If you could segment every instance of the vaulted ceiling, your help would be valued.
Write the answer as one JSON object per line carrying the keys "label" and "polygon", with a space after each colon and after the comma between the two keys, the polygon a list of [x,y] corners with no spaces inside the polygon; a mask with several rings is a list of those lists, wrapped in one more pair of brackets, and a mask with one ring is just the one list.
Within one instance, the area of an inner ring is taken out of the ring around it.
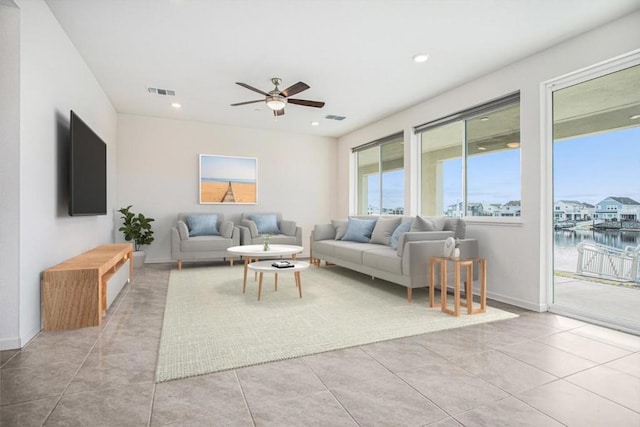
{"label": "vaulted ceiling", "polygon": [[[45,0],[53,13],[94,74],[118,112],[132,114],[199,121],[246,127],[337,137],[423,101],[438,94],[640,8],[637,0],[251,0]],[[264,102],[232,107],[232,103],[261,99],[261,95],[234,83],[242,82],[266,92],[272,89],[271,77],[282,78],[281,90],[301,80],[311,87],[294,97],[326,102],[322,109],[287,104],[285,116],[275,117]],[[147,88],[175,90],[175,96],[152,94]],[[425,52],[430,58],[424,63],[413,62],[412,55]],[[342,121],[326,119],[328,115],[345,116]],[[172,102],[181,103],[179,110],[170,106]]]}

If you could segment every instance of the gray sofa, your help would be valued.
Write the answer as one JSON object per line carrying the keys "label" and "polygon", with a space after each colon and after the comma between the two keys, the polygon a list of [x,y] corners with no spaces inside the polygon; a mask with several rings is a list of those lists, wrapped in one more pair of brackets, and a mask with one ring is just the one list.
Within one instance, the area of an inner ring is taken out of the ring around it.
{"label": "gray sofa", "polygon": [[232,266],[234,260],[226,249],[230,247],[240,245],[240,233],[238,228],[234,226],[233,222],[225,220],[224,214],[216,213],[179,213],[176,224],[171,231],[171,246],[172,258],[177,261],[178,269],[182,270],[182,261],[204,261],[216,259],[229,259]]}
{"label": "gray sofa", "polygon": [[[295,221],[283,219],[281,213],[242,213],[238,227],[240,231],[240,240],[242,245],[263,244],[265,235],[269,234],[269,240],[270,244],[281,244],[302,246],[302,228],[297,225]],[[261,224],[255,222],[260,219],[267,220]],[[259,225],[264,226],[261,231]],[[269,225],[268,220],[272,220]]]}
{"label": "gray sofa", "polygon": [[[435,218],[384,216],[377,217],[365,216],[355,216],[345,220],[334,220],[328,224],[316,225],[311,234],[310,241],[311,261],[319,266],[321,260],[357,271],[374,277],[383,279],[407,287],[407,301],[411,302],[413,288],[428,287],[430,283],[430,256],[444,256],[444,240],[450,237],[458,238],[461,258],[478,258],[478,240],[465,238],[466,225],[463,219],[440,217]],[[356,220],[376,220],[369,240],[355,236],[349,236],[350,222],[352,218]],[[461,280],[466,281],[466,273],[462,271]],[[472,279],[477,279],[477,268]]]}

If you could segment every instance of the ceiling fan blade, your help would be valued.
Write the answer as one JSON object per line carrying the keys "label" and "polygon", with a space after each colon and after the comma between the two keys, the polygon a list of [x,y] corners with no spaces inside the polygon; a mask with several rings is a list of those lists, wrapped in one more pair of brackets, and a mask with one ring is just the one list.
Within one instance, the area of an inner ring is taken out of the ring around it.
{"label": "ceiling fan blade", "polygon": [[284,90],[280,92],[280,95],[287,97],[294,95],[310,88],[306,83],[303,82],[299,82],[295,84]]}
{"label": "ceiling fan blade", "polygon": [[265,96],[269,96],[268,95],[267,93],[263,91],[253,87],[245,83],[240,82],[236,82],[236,84],[237,84],[248,89],[261,94]]}
{"label": "ceiling fan blade", "polygon": [[295,104],[305,106],[318,108],[322,108],[325,104],[324,102],[305,100],[299,99],[293,99],[289,98],[288,97],[287,102],[291,104]]}
{"label": "ceiling fan blade", "polygon": [[253,101],[250,101],[238,103],[230,104],[232,106],[237,106],[249,104],[260,102],[264,102],[264,100],[257,100]]}
{"label": "ceiling fan blade", "polygon": [[284,107],[283,109],[277,110],[273,110],[274,116],[281,116],[285,114],[285,112]]}

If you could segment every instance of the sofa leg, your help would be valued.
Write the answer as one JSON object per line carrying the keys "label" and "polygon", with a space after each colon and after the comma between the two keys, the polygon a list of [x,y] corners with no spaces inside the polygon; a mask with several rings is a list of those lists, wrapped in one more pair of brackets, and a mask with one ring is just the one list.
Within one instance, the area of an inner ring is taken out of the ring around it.
{"label": "sofa leg", "polygon": [[182,261],[180,260],[176,261],[178,262],[178,270],[182,270]]}
{"label": "sofa leg", "polygon": [[408,302],[411,303],[412,299],[412,289],[411,287],[407,287],[407,294]]}

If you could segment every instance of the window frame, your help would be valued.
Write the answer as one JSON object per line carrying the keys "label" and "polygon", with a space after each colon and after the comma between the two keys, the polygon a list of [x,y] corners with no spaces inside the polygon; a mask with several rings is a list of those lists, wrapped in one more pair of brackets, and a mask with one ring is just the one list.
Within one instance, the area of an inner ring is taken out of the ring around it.
{"label": "window frame", "polygon": [[[383,190],[383,158],[382,147],[389,144],[400,142],[401,145],[404,144],[404,131],[400,131],[382,138],[351,148],[354,168],[354,175],[353,173],[354,184],[353,213],[356,215],[373,215],[377,216],[382,215],[394,215],[401,216],[406,214],[406,190],[405,192],[406,175],[403,179],[402,205],[403,213],[398,214],[386,213],[382,212],[383,208],[382,204],[384,199]],[[378,181],[380,189],[378,203],[380,212],[376,214],[363,213],[359,212],[360,202],[360,189],[361,183],[359,177],[359,153],[376,147],[378,151],[378,172],[379,179]],[[406,174],[406,157],[403,150],[402,157],[402,172]]]}
{"label": "window frame", "polygon": [[[414,127],[413,132],[418,141],[418,156],[422,156],[422,135],[425,131],[456,122],[462,121],[465,134],[461,150],[462,170],[462,191],[463,217],[467,223],[474,224],[519,225],[523,225],[526,212],[523,205],[522,194],[522,144],[519,148],[520,152],[519,166],[520,170],[520,216],[468,216],[467,183],[467,171],[468,143],[466,135],[467,129],[467,120],[505,108],[517,104],[521,110],[521,103],[520,90],[487,102]],[[419,189],[417,210],[421,215],[422,209],[422,162],[418,161],[418,185]],[[522,114],[520,113],[519,133],[522,138]]]}

